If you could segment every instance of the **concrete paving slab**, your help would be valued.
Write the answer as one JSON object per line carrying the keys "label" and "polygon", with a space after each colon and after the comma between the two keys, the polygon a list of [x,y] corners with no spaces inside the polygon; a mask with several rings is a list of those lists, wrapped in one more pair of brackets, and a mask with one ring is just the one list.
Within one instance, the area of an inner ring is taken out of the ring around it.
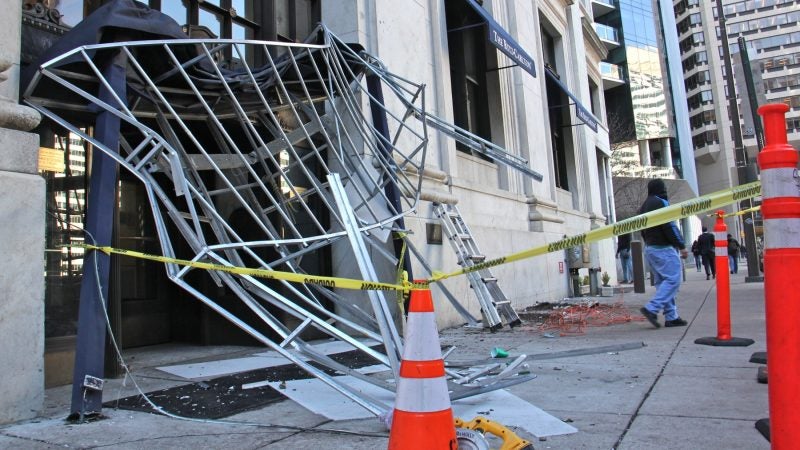
{"label": "concrete paving slab", "polygon": [[222,420],[226,423],[234,423],[238,422],[255,424],[312,428],[330,421],[326,418],[312,412],[292,401],[285,400],[272,404],[267,408],[249,411],[234,415]]}
{"label": "concrete paving slab", "polygon": [[531,367],[538,376],[536,380],[508,389],[514,394],[548,411],[573,411],[592,412],[604,414],[633,414],[644,396],[651,386],[653,377],[657,374],[658,367],[639,368],[632,370],[626,366],[614,365],[574,364],[553,364],[551,368],[536,366]]}
{"label": "concrete paving slab", "polygon": [[592,449],[612,449],[620,434],[630,420],[630,415],[618,414],[589,413],[577,411],[557,411],[564,420],[571,421],[570,424],[581,430],[576,434],[561,436],[553,436],[540,439],[535,436],[526,435],[518,430],[514,430],[519,436],[532,442],[536,450],[544,450],[548,449],[557,450]]}
{"label": "concrete paving slab", "polygon": [[757,365],[752,365],[749,367],[728,367],[691,365],[681,365],[672,363],[667,366],[663,373],[666,376],[681,376],[699,379],[700,378],[729,378],[735,380],[756,380]]}
{"label": "concrete paving slab", "polygon": [[19,438],[0,435],[0,448],[13,450],[17,449],[34,450],[50,450],[59,448],[63,449],[63,446],[41,442],[27,438]]}
{"label": "concrete paving slab", "polygon": [[226,440],[238,435],[244,436],[256,433],[262,439],[272,434],[275,438],[293,433],[292,431],[263,429],[246,426],[184,421],[146,413],[116,410],[104,410],[107,419],[81,424],[67,424],[61,419],[49,419],[27,423],[3,430],[4,436],[10,436],[58,445],[62,447],[94,448],[108,446],[134,448],[158,448],[161,442],[170,443],[160,448],[175,448],[177,442],[184,442],[176,448],[201,447],[206,448],[224,448]]}
{"label": "concrete paving slab", "polygon": [[746,420],[728,420],[708,418],[640,415],[636,420],[623,440],[617,450],[674,450],[697,449],[732,449],[765,450],[769,449],[771,445],[755,430],[754,421]]}
{"label": "concrete paving slab", "polygon": [[694,344],[694,340],[691,337],[687,336],[671,359],[670,364],[686,366],[719,367],[737,367],[744,368],[756,366],[748,362],[750,357],[753,352],[752,347],[718,347]]}
{"label": "concrete paving slab", "polygon": [[[321,432],[309,432],[305,433],[298,433],[281,440],[257,448],[268,450],[303,449],[316,448],[336,448],[352,450],[372,450],[388,448],[388,437],[377,437],[361,435],[344,435]],[[322,447],[321,442],[325,442]]]}
{"label": "concrete paving slab", "polygon": [[694,377],[665,375],[659,379],[647,400],[640,410],[640,414],[655,415],[673,415],[686,417],[742,419],[754,421],[768,414],[767,387],[750,379],[733,379],[726,377],[715,377],[710,373],[708,377]]}
{"label": "concrete paving slab", "polygon": [[[621,439],[620,449],[742,448],[759,450],[770,447],[753,426],[756,420],[767,416],[767,387],[755,381],[757,365],[748,362],[751,353],[764,350],[763,283],[745,284],[734,278],[731,299],[734,335],[755,339],[757,344],[742,349],[698,346],[692,340],[716,333],[716,305],[714,283],[705,281],[703,274],[688,273],[678,300],[681,315],[691,323],[686,327],[655,329],[643,321],[590,329],[583,335],[546,339],[532,324],[495,333],[461,329],[444,330],[441,335],[442,344],[459,346],[452,360],[488,359],[490,348],[500,345],[512,354],[553,352],[638,341],[647,343],[645,348],[552,360],[529,361],[529,368],[539,378],[509,389],[512,393],[576,427],[578,433],[547,437],[544,441],[520,428],[514,430],[521,436],[532,440],[537,449],[610,449]],[[362,449],[386,448],[389,436],[382,423],[375,419],[331,422],[288,400],[229,418],[234,420],[267,424],[284,424],[310,430],[260,429],[236,424],[183,422],[151,414],[105,409],[108,420],[80,425],[66,425],[62,418],[68,413],[70,386],[47,390],[45,415],[40,420],[0,427],[0,448],[112,447],[117,448],[258,448],[277,449],[303,447]],[[208,349],[208,354],[193,348],[186,359],[176,346],[155,357],[142,350],[135,353],[134,368],[145,391],[175,386],[186,381],[165,376],[153,368],[159,365],[210,361],[254,354],[253,348]],[[107,379],[104,395],[105,400],[134,393],[128,379]],[[604,301],[622,301],[633,312],[647,302],[654,289],[648,285],[646,294],[625,293]],[[332,428],[356,432],[348,435],[318,429]]]}
{"label": "concrete paving slab", "polygon": [[210,361],[186,364],[166,366],[160,366],[158,369],[169,374],[190,380],[201,380],[248,371],[287,364],[287,360],[281,356],[277,355],[272,357],[258,356],[254,356],[214,361]]}

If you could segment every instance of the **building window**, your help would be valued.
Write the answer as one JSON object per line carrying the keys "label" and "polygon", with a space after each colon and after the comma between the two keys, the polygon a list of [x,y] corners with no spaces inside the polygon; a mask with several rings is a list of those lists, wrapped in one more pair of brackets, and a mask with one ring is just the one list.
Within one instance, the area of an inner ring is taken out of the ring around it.
{"label": "building window", "polygon": [[716,123],[716,116],[714,110],[707,110],[699,113],[695,115],[690,118],[690,125],[692,130],[704,127],[704,126]]}
{"label": "building window", "polygon": [[[570,108],[570,102],[563,90],[550,76],[546,76],[546,90],[551,142],[551,148],[553,164],[553,174],[556,187],[565,190],[570,190],[571,181],[574,177],[574,155]],[[557,71],[558,63],[557,42],[560,37],[549,31],[543,26],[540,33],[545,65],[545,69],[559,78]],[[545,19],[540,17],[541,23],[546,24]]]}
{"label": "building window", "polygon": [[[320,0],[141,0],[152,8],[156,9],[173,18],[178,24],[187,26],[187,34],[199,36],[239,39],[274,40],[293,42],[304,40],[321,19]],[[106,2],[100,0],[62,0],[59,4],[59,9],[68,6],[70,25],[76,24],[82,16],[83,11],[90,13]]]}
{"label": "building window", "polygon": [[682,0],[674,5],[674,11],[676,16],[683,14],[687,10],[695,7],[699,5],[699,0]]}
{"label": "building window", "polygon": [[690,110],[699,108],[699,107],[713,102],[713,96],[711,90],[703,90],[694,95],[687,98],[687,103]]}
{"label": "building window", "polygon": [[708,59],[706,51],[698,51],[700,52],[693,53],[682,62],[683,70],[684,72],[688,72],[698,66],[707,64]]}
{"label": "building window", "polygon": [[686,33],[691,28],[697,27],[702,25],[702,22],[700,13],[694,13],[677,23],[678,34]]}
{"label": "building window", "polygon": [[[496,57],[495,51],[489,49],[482,20],[465,1],[449,1],[445,3],[448,34],[448,49],[455,125],[459,126],[488,141],[492,141],[491,130],[491,119],[489,115],[489,103],[490,91],[487,78],[487,57]],[[457,149],[484,158],[482,154],[473,151],[462,143],[456,143]]]}
{"label": "building window", "polygon": [[[51,130],[44,121],[39,132],[41,145],[64,151],[64,173],[47,172],[42,174],[47,188],[46,246],[60,251],[45,253],[45,339],[72,336],[76,333],[84,250],[64,244],[82,244],[84,234],[80,229],[83,224],[88,180],[87,172],[92,153],[91,146],[85,144],[80,136]],[[186,25],[188,34],[204,27],[215,36],[240,39],[287,40],[304,40],[320,19],[319,0],[141,0],[146,4],[169,15],[180,25]],[[169,325],[160,322],[169,316],[160,312],[179,308],[176,295],[171,295],[172,284],[168,282],[163,270],[124,260],[120,266],[126,277],[112,275],[110,279],[109,306],[111,313],[126,310],[120,306],[123,301],[153,300],[158,307],[147,312],[148,332],[143,334],[124,333],[125,324],[139,322],[123,320],[121,325],[114,325],[114,333],[125,338],[120,341],[123,347],[151,344],[150,339],[170,338]],[[144,187],[127,171],[119,171],[117,211],[115,215],[115,246],[149,253],[158,252],[157,239]],[[108,1],[102,0],[59,0],[56,8],[64,14],[63,25],[73,26]],[[32,51],[31,43],[23,42],[23,53]],[[91,129],[84,129],[86,133],[91,135]],[[144,311],[137,306],[137,314]],[[183,313],[180,320],[187,319]]]}
{"label": "building window", "polygon": [[[151,7],[169,16],[184,27],[184,32],[192,38],[214,38],[300,42],[307,38],[321,18],[320,0],[140,0]],[[83,12],[89,14],[107,2],[103,0],[63,0],[57,8],[66,7],[69,14],[64,20],[67,25],[73,26],[83,19]],[[266,57],[258,52],[254,52],[254,47],[248,46],[242,49],[255,54],[244,55],[250,65],[259,66],[266,64]],[[238,60],[232,49],[228,48],[224,52],[224,66],[236,69]]]}
{"label": "building window", "polygon": [[686,90],[689,91],[703,85],[710,84],[711,80],[710,75],[710,71],[706,70],[702,71],[699,71],[685,79]]}
{"label": "building window", "polygon": [[692,138],[694,148],[699,149],[719,142],[719,139],[717,130],[709,130],[701,133],[697,135]]}

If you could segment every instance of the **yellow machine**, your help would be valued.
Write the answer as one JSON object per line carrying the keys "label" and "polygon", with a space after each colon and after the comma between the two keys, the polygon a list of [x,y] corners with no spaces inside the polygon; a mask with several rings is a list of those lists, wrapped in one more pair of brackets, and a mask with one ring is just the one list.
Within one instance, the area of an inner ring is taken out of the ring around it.
{"label": "yellow machine", "polygon": [[521,438],[505,426],[479,416],[466,423],[459,418],[455,418],[456,434],[459,446],[459,450],[491,450],[485,435],[489,433],[503,440],[503,445],[498,450],[534,450],[533,445],[528,441]]}

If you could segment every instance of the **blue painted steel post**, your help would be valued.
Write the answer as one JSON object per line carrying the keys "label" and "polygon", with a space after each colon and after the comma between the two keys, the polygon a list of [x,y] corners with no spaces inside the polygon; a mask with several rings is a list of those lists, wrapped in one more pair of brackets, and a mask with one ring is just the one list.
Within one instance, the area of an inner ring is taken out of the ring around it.
{"label": "blue painted steel post", "polygon": [[[86,376],[104,378],[106,331],[105,307],[100,303],[108,299],[110,256],[97,251],[91,251],[85,256],[80,297],[77,338],[70,419],[98,413],[102,410],[102,390],[88,389],[83,385]],[[103,246],[111,246],[118,173],[118,165],[111,157],[96,149],[92,154],[91,176],[88,195],[85,229],[87,243]],[[109,148],[118,150],[120,130],[120,118],[106,111],[97,114],[94,137]],[[125,102],[125,66],[124,55],[118,55],[103,69],[103,75],[117,95]],[[110,92],[101,84],[99,98],[110,105],[118,105]]]}

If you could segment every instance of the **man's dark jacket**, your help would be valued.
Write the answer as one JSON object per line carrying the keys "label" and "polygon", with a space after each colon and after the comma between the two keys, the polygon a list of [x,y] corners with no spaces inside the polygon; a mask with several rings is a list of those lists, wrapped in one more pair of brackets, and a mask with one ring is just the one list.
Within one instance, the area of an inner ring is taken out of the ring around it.
{"label": "man's dark jacket", "polygon": [[715,252],[715,237],[711,232],[705,231],[697,238],[698,245],[701,255],[713,255]]}
{"label": "man's dark jacket", "polygon": [[[642,232],[646,245],[650,246],[675,247],[679,249],[685,249],[685,245],[681,234],[674,222],[669,222],[658,226],[645,229]],[[666,187],[662,179],[653,179],[648,184],[648,196],[638,212],[641,214],[669,206]]]}

